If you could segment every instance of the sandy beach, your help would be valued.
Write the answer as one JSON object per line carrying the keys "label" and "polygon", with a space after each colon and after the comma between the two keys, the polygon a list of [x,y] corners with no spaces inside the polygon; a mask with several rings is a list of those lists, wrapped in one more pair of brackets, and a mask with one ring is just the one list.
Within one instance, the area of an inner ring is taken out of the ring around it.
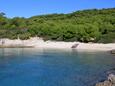
{"label": "sandy beach", "polygon": [[107,51],[115,49],[115,43],[104,44],[100,43],[87,43],[73,42],[63,42],[49,41],[45,41],[41,38],[37,37],[32,37],[34,38],[31,38],[27,40],[22,40],[18,39],[14,40],[6,39],[1,39],[0,42],[0,46],[3,47],[13,47],[11,46],[16,47],[21,47],[19,46],[26,47],[41,48],[56,49],[72,49],[72,46],[76,45],[76,44],[78,45],[74,47],[74,49],[81,50],[95,50],[100,51],[98,50],[103,51]]}

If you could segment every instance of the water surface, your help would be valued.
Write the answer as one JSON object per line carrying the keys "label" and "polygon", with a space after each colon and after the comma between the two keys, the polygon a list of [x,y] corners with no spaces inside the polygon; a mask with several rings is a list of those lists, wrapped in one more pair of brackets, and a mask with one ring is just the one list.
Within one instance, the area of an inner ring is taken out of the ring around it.
{"label": "water surface", "polygon": [[107,71],[112,69],[115,68],[115,56],[108,53],[102,52],[78,52],[74,50],[60,50],[34,49],[14,48],[10,49],[4,48],[5,49],[0,49],[0,86],[94,86],[95,83],[102,80],[106,78],[106,73]]}

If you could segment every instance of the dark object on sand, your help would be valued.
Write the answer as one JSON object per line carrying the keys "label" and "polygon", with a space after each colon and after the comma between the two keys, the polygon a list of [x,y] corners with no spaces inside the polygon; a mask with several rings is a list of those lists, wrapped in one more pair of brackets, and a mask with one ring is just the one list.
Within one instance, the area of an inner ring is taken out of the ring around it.
{"label": "dark object on sand", "polygon": [[70,48],[77,48],[79,44],[75,44]]}
{"label": "dark object on sand", "polygon": [[115,54],[115,49],[110,51],[112,53],[110,54]]}

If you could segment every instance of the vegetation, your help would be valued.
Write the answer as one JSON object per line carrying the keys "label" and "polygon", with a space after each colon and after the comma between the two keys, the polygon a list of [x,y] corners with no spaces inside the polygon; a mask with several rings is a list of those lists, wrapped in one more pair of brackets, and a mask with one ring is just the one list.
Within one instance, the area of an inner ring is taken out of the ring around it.
{"label": "vegetation", "polygon": [[67,41],[71,41],[90,42],[102,42],[104,43],[115,42],[115,8],[110,8],[108,9],[104,9],[98,10],[96,9],[79,11],[67,14],[55,14],[47,15],[35,16],[28,18],[24,18],[16,17],[11,19],[6,17],[5,18],[5,14],[1,12],[0,15],[0,38],[5,38],[16,39],[19,35],[20,39],[27,39],[30,37],[38,36],[44,38],[44,40],[48,40]]}

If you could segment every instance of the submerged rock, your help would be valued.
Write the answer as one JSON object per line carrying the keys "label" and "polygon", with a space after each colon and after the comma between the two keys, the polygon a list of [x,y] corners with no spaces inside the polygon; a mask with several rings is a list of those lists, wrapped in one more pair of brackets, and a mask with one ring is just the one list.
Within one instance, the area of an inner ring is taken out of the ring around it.
{"label": "submerged rock", "polygon": [[115,86],[115,75],[113,74],[109,74],[108,79],[103,82],[97,83],[96,86]]}

